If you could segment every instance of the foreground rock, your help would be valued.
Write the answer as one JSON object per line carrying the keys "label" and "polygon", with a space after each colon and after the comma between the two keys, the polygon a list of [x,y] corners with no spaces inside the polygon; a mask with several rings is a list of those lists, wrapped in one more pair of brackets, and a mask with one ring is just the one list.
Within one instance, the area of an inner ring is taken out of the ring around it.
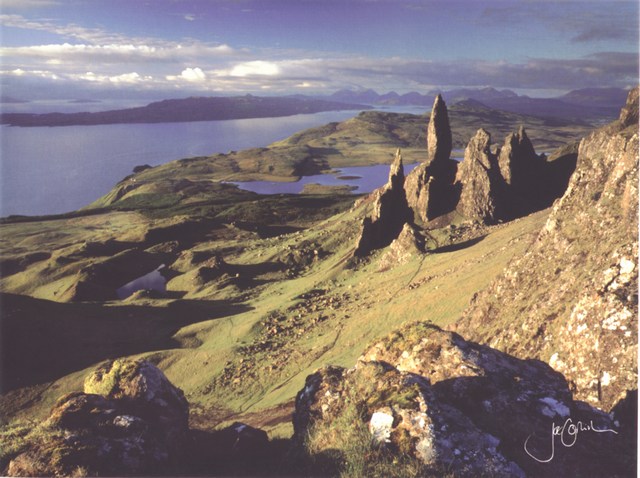
{"label": "foreground rock", "polygon": [[11,461],[8,470],[9,476],[41,476],[163,474],[173,469],[185,455],[188,437],[188,405],[181,390],[172,385],[158,368],[144,360],[117,360],[103,365],[86,379],[84,392],[72,393],[61,398],[54,406],[49,417],[31,440],[26,449]]}
{"label": "foreground rock", "polygon": [[474,299],[456,330],[473,339],[522,358],[536,358],[544,360],[566,376],[576,397],[607,411],[626,398],[629,391],[637,390],[638,284],[638,89],[634,89],[618,121],[593,133],[580,143],[576,170],[563,197],[556,203],[542,231],[524,256],[513,261],[493,284]]}
{"label": "foreground rock", "polygon": [[[347,413],[367,421],[371,439],[381,447],[397,455],[407,454],[419,460],[430,471],[444,471],[459,476],[480,476],[490,472],[491,476],[608,476],[631,473],[634,461],[621,454],[617,427],[609,416],[573,399],[566,380],[544,363],[533,360],[521,360],[485,346],[466,341],[457,335],[427,324],[416,324],[393,334],[367,351],[353,369],[327,367],[308,377],[305,388],[297,395],[294,425],[296,440],[314,444],[315,434],[341,421]],[[572,447],[563,446],[559,436],[553,436],[553,426],[566,427],[562,439]],[[571,426],[583,427],[579,436]]]}

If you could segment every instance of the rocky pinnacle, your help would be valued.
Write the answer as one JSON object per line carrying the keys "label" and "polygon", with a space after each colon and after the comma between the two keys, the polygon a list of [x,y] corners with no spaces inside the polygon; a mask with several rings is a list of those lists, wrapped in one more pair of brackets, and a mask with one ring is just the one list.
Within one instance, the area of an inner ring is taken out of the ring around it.
{"label": "rocky pinnacle", "polygon": [[441,95],[440,94],[435,98],[427,131],[427,166],[442,164],[450,158],[452,147],[452,135],[448,115],[447,107]]}

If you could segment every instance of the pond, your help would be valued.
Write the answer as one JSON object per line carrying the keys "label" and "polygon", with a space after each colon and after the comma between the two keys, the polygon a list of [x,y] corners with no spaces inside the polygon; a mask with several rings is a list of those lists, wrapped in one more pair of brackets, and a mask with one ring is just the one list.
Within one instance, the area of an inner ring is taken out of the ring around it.
{"label": "pond", "polygon": [[163,276],[161,270],[166,266],[163,264],[156,269],[146,274],[131,281],[117,289],[116,292],[117,297],[122,300],[125,299],[134,293],[140,290],[150,290],[162,292],[166,292],[166,278]]}

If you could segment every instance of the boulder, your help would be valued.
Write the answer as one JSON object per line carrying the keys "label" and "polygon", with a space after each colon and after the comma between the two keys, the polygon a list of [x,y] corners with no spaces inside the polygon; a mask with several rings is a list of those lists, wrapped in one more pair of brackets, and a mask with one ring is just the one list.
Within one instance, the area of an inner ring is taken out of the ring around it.
{"label": "boulder", "polygon": [[84,380],[84,393],[101,395],[112,400],[117,400],[134,413],[154,422],[161,424],[169,436],[179,435],[188,428],[189,406],[183,392],[172,384],[156,366],[145,360],[119,359],[102,364]]}
{"label": "boulder", "polygon": [[[408,454],[419,460],[430,470],[451,472],[456,476],[479,476],[490,470],[494,476],[559,476],[625,474],[629,463],[622,459],[616,426],[608,415],[574,400],[564,377],[539,360],[521,360],[485,346],[466,341],[458,335],[424,323],[409,326],[374,345],[363,354],[354,369],[327,367],[308,377],[304,388],[297,396],[294,417],[295,440],[306,437],[313,442],[316,431],[333,423],[342,423],[341,418],[351,407],[366,424],[373,442],[390,452]],[[554,435],[554,427],[566,427],[582,427],[582,433]],[[561,438],[572,446],[563,446]],[[555,446],[552,457],[551,441]]]}
{"label": "boulder", "polygon": [[188,405],[181,391],[172,385],[160,370],[147,361],[121,359],[102,365],[85,380],[85,392],[70,393],[57,401],[47,419],[27,437],[27,443],[20,454],[11,461],[8,470],[11,476],[147,475],[165,473],[181,459],[187,447],[188,439]]}

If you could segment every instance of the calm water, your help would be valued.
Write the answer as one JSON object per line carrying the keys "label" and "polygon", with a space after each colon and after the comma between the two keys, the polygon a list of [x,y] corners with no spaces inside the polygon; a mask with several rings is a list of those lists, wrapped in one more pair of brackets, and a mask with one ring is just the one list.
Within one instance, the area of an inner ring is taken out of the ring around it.
{"label": "calm water", "polygon": [[[263,194],[292,193],[296,194],[301,192],[306,184],[317,184],[333,186],[342,185],[356,186],[355,193],[368,193],[379,187],[387,182],[390,169],[389,165],[379,165],[356,167],[347,167],[339,169],[335,174],[324,174],[302,177],[299,181],[293,182],[271,182],[267,181],[235,182],[241,189]],[[419,163],[405,165],[403,171],[407,174],[416,167]],[[342,179],[339,178],[343,176],[347,177],[352,176],[354,178]]]}
{"label": "calm water", "polygon": [[358,111],[342,111],[284,117],[187,123],[141,124],[23,128],[4,126],[0,127],[1,145],[0,178],[0,216],[15,214],[34,215],[68,212],[86,205],[105,194],[120,180],[130,173],[134,166],[144,164],[157,165],[181,158],[225,152],[253,147],[262,147],[307,128],[344,120],[357,115]]}
{"label": "calm water", "polygon": [[117,289],[116,294],[119,299],[125,299],[138,290],[153,290],[162,292],[166,292],[166,278],[162,275],[161,271],[165,266],[164,264],[156,269],[128,283]]}

